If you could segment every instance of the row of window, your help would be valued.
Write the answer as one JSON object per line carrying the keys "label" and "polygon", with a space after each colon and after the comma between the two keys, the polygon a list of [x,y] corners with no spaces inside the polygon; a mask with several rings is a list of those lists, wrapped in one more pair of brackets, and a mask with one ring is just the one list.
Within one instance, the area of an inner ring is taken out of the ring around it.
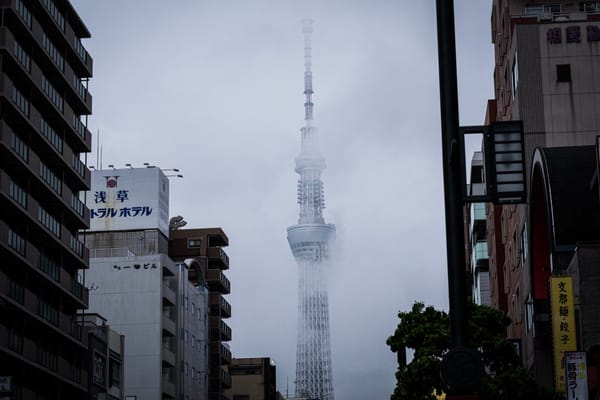
{"label": "row of window", "polygon": [[55,21],[57,25],[61,30],[61,31],[65,32],[65,19],[61,12],[58,9],[52,0],[43,0],[43,3],[45,7],[48,11],[53,20]]}
{"label": "row of window", "polygon": [[29,72],[31,72],[31,59],[29,55],[15,39],[13,51],[15,56],[21,65]]}
{"label": "row of window", "polygon": [[14,181],[11,179],[9,183],[9,196],[24,208],[27,209],[28,196],[27,192]]}
{"label": "row of window", "polygon": [[71,208],[75,211],[82,217],[84,216],[84,207],[85,207],[83,202],[79,200],[79,197],[76,193],[72,193],[71,200]]}
{"label": "row of window", "polygon": [[[64,112],[64,99],[49,81],[43,76],[42,87],[45,93],[61,112]],[[30,103],[22,93],[13,85],[12,100],[15,105],[28,117],[30,116]],[[85,139],[86,133],[85,135],[86,129],[85,124],[81,121],[80,116],[73,114],[72,126],[81,138]]]}
{"label": "row of window", "polygon": [[12,280],[9,280],[9,291],[8,295],[14,300],[21,304],[24,304],[24,294],[25,292],[24,287]]}
{"label": "row of window", "polygon": [[42,77],[42,88],[44,92],[50,99],[55,106],[62,112],[64,112],[64,100],[63,98],[52,84],[44,77]]}
{"label": "row of window", "polygon": [[15,105],[28,117],[30,116],[30,104],[29,102],[23,94],[14,86],[13,85],[12,96],[12,100]]}
{"label": "row of window", "polygon": [[57,309],[51,305],[40,299],[38,302],[38,315],[47,321],[56,326],[58,326],[59,313]]}
{"label": "row of window", "polygon": [[196,379],[201,386],[204,384],[206,387],[207,381],[207,375],[205,370],[203,375],[201,369],[197,369],[194,367],[189,368],[189,366],[188,362],[183,362],[182,360],[181,368],[181,372],[183,373],[187,376],[191,374],[191,377],[192,381],[196,381]]}
{"label": "row of window", "polygon": [[41,117],[41,131],[43,135],[51,144],[58,152],[62,154],[63,148],[63,140],[53,128]]}
{"label": "row of window", "polygon": [[32,27],[32,17],[30,12],[29,11],[25,6],[22,0],[16,0],[16,8],[17,12],[23,20],[27,26],[31,29]]}
{"label": "row of window", "polygon": [[73,154],[72,163],[72,165],[74,169],[82,178],[85,177],[85,166],[83,162],[80,159],[78,154]]}
{"label": "row of window", "polygon": [[15,232],[11,229],[9,229],[8,232],[8,246],[23,256],[25,256],[26,252],[26,242],[24,238]]}
{"label": "row of window", "polygon": [[[36,357],[36,361],[41,365],[54,371],[58,370],[58,356],[56,351],[49,348],[38,346]],[[8,345],[9,349],[22,355],[23,351],[24,340],[23,336],[13,329],[10,329],[8,336]],[[81,383],[81,367],[76,363],[71,363],[69,366],[69,379],[78,383]]]}
{"label": "row of window", "polygon": [[64,73],[64,69],[65,63],[64,58],[58,49],[54,45],[48,36],[44,32],[42,42],[43,47],[57,67]]}
{"label": "row of window", "polygon": [[69,242],[69,246],[78,256],[82,257],[83,255],[83,243],[78,240],[73,234],[70,238]]}
{"label": "row of window", "polygon": [[58,238],[60,238],[61,234],[61,225],[59,221],[53,217],[50,213],[40,206],[38,209],[38,219],[52,234]]}
{"label": "row of window", "polygon": [[86,89],[82,82],[80,81],[82,80],[75,75],[73,77],[73,85],[76,91],[81,98],[85,100],[86,96]]}
{"label": "row of window", "polygon": [[77,298],[82,299],[83,297],[83,292],[84,286],[80,283],[78,282],[76,278],[72,277],[71,278],[71,293],[77,297]]}
{"label": "row of window", "polygon": [[79,135],[79,136],[85,140],[85,139],[86,133],[85,135],[86,128],[84,124],[81,120],[79,116],[73,114],[73,118],[72,125],[75,130]]}
{"label": "row of window", "polygon": [[58,367],[58,357],[56,353],[48,349],[43,348],[39,347],[37,354],[37,362],[41,365],[51,370],[56,371]]}
{"label": "row of window", "polygon": [[14,152],[27,163],[29,160],[29,148],[20,137],[15,134],[13,134],[11,140],[11,147]]}
{"label": "row of window", "polygon": [[48,275],[58,282],[60,281],[60,267],[58,263],[45,254],[41,253],[39,260],[39,268]]}
{"label": "row of window", "polygon": [[[45,6],[52,18],[60,29],[64,32],[66,27],[65,23],[65,19],[52,0],[42,0]],[[32,18],[31,14],[24,4],[23,0],[16,0],[16,8],[17,12],[28,27],[32,30]],[[74,37],[73,46],[76,53],[85,64],[87,61],[87,53],[80,40],[78,37]]]}
{"label": "row of window", "polygon": [[75,51],[83,62],[86,63],[87,59],[87,53],[79,38],[75,37],[73,42],[73,46]]}
{"label": "row of window", "polygon": [[54,191],[60,195],[62,194],[62,181],[57,175],[52,172],[53,171],[40,160],[40,176]]}

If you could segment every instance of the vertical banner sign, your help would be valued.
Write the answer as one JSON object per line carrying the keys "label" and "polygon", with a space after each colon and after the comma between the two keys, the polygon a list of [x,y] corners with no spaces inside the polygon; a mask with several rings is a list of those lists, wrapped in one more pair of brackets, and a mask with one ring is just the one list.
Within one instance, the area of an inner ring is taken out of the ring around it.
{"label": "vertical banner sign", "polygon": [[565,367],[564,358],[565,352],[571,352],[576,351],[576,337],[574,311],[573,289],[572,277],[550,277],[551,308],[554,360],[555,386],[557,392],[565,393],[567,388],[565,378]]}
{"label": "vertical banner sign", "polygon": [[586,352],[565,352],[564,358],[565,360],[565,373],[567,393],[567,400],[588,400],[588,386],[587,375]]}

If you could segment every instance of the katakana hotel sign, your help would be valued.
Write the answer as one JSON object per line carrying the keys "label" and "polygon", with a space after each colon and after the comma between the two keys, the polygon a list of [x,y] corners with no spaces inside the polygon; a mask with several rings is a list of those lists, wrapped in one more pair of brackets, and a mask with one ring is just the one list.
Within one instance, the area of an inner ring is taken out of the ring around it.
{"label": "katakana hotel sign", "polygon": [[169,180],[159,168],[142,168],[128,169],[116,169],[92,171],[90,192],[88,192],[86,202],[90,210],[90,231],[118,231],[148,229],[159,229],[168,237],[169,203]]}
{"label": "katakana hotel sign", "polygon": [[574,310],[573,285],[571,277],[550,277],[551,306],[552,330],[554,358],[555,384],[556,392],[566,393],[565,366],[565,352],[572,352],[577,350],[577,342]]}

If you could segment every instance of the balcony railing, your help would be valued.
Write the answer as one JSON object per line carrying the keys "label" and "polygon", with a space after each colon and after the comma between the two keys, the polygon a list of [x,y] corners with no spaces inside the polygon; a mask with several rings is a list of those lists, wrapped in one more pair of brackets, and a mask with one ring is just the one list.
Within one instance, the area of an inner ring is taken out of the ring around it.
{"label": "balcony railing", "polygon": [[230,341],[232,336],[231,328],[223,321],[218,317],[210,317],[210,323],[209,321],[211,339],[215,340]]}
{"label": "balcony railing", "polygon": [[474,269],[480,266],[489,259],[488,249],[488,245],[487,241],[481,241],[476,243],[473,247],[472,258],[472,263]]}
{"label": "balcony railing", "polygon": [[215,267],[223,269],[229,269],[229,257],[223,249],[219,247],[209,247],[207,250],[207,256],[209,264],[209,267]]}
{"label": "balcony railing", "polygon": [[222,318],[231,318],[231,305],[225,299],[222,294],[218,293],[210,293],[210,312],[211,316],[216,317],[218,316]]}
{"label": "balcony railing", "polygon": [[230,293],[230,282],[226,276],[219,270],[209,269],[207,272],[207,281],[210,291],[217,291],[226,294]]}

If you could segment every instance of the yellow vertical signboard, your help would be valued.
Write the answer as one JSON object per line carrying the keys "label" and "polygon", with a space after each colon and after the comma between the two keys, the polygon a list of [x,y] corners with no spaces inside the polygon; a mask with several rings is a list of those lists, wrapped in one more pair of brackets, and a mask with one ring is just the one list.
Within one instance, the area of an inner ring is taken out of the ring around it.
{"label": "yellow vertical signboard", "polygon": [[575,321],[572,277],[550,277],[551,307],[553,342],[555,383],[556,391],[564,393],[566,389],[564,362],[564,353],[567,351],[576,351],[577,341]]}

